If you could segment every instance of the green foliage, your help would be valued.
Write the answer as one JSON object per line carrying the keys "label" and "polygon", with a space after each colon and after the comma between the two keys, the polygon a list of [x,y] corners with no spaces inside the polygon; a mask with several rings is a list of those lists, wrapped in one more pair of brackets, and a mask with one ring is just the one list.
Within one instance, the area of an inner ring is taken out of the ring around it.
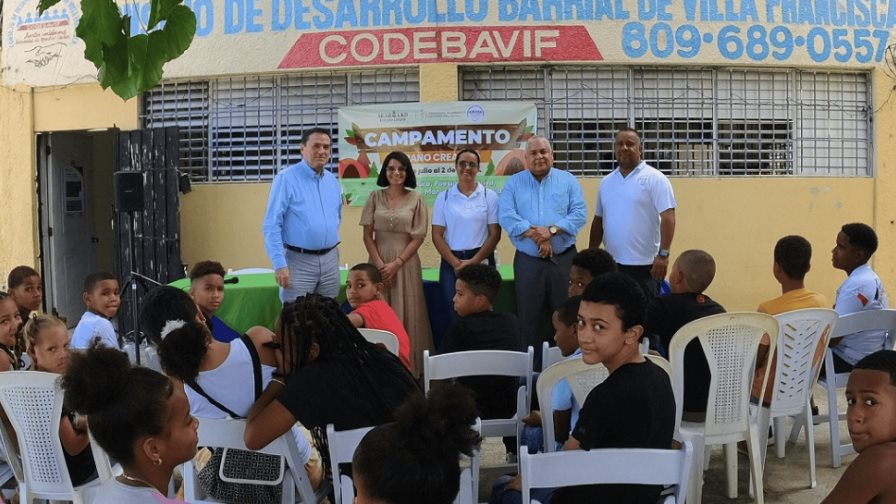
{"label": "green foliage", "polygon": [[486,171],[485,176],[490,176],[494,175],[495,169],[496,168],[495,164],[493,160],[490,160]]}
{"label": "green foliage", "polygon": [[[104,89],[110,88],[119,96],[126,100],[138,95],[156,86],[162,77],[164,64],[182,55],[191,44],[196,30],[196,19],[194,13],[179,0],[151,0],[149,19],[146,26],[146,33],[130,36],[130,17],[122,15],[114,0],[81,0],[82,15],[75,33],[85,44],[84,57],[95,65],[98,71],[97,79]],[[41,14],[61,0],[40,0],[39,9]]]}
{"label": "green foliage", "polygon": [[377,166],[375,162],[372,162],[371,165],[369,173],[367,178],[370,179],[377,179],[379,175],[379,172]]}

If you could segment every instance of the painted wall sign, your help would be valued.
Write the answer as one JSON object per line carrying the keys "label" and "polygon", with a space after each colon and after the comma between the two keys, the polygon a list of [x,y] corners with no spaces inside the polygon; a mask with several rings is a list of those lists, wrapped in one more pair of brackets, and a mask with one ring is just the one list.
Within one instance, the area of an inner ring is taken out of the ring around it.
{"label": "painted wall sign", "polygon": [[569,61],[600,61],[602,57],[586,29],[581,26],[515,26],[511,27],[487,26],[486,27],[420,28],[397,30],[342,31],[301,35],[278,67],[282,69],[339,66],[416,64],[448,61],[488,63],[494,62]]}
{"label": "painted wall sign", "polygon": [[454,165],[456,152],[465,148],[475,149],[481,156],[479,181],[496,190],[502,188],[505,177],[524,169],[522,144],[535,134],[537,112],[534,102],[512,102],[490,101],[481,103],[471,102],[414,103],[345,107],[339,109],[339,174],[347,200],[352,206],[363,206],[370,191],[380,189],[376,184],[377,177],[382,168],[382,161],[391,151],[401,151],[407,154],[412,163],[419,188],[431,205],[438,193],[457,182]]}
{"label": "painted wall sign", "polygon": [[[866,68],[881,65],[886,47],[896,41],[896,0],[301,0],[185,0],[197,16],[197,36],[190,50],[164,68],[168,79],[261,73],[298,68],[325,68],[409,65],[434,62],[466,63],[519,62],[539,63],[600,61],[611,64],[729,64],[733,63]],[[9,84],[24,83],[37,86],[65,84],[96,74],[94,67],[83,58],[83,45],[72,34],[79,15],[77,2],[66,0],[38,19],[37,0],[3,1],[2,77]],[[139,33],[149,17],[148,0],[117,0],[123,12],[130,16],[132,33]]]}

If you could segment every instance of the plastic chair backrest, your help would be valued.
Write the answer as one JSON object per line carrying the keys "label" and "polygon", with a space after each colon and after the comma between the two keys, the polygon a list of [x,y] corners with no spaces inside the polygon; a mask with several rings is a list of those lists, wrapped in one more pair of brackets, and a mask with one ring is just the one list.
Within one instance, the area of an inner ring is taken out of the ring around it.
{"label": "plastic chair backrest", "polygon": [[885,330],[887,333],[882,349],[893,349],[896,336],[896,309],[885,309],[881,310],[871,310],[858,312],[841,316],[837,321],[831,333],[830,339],[833,339],[863,331],[878,330]]}
{"label": "plastic chair backrest", "polygon": [[424,350],[424,377],[425,393],[429,392],[432,381],[469,376],[481,376],[485,375],[521,377],[525,380],[526,392],[526,407],[531,406],[532,381],[534,354],[533,348],[529,346],[526,352],[519,352],[492,350],[465,351],[431,356],[428,350]]}
{"label": "plastic chair backrest", "polygon": [[[281,456],[285,459],[288,473],[283,477],[283,487],[284,503],[289,495],[294,495],[293,484],[297,489],[303,503],[316,503],[321,500],[313,490],[293,436],[291,429],[262,448],[255,452]],[[245,420],[241,419],[211,419],[203,418],[199,423],[199,445],[213,447],[237,449],[249,451],[244,442]],[[196,496],[196,483],[192,478],[195,473],[191,460],[184,463],[183,472],[185,479],[191,478],[190,484],[185,484],[185,500],[194,503],[215,501],[203,501]]]}
{"label": "plastic chair backrest", "polygon": [[530,455],[525,449],[520,455],[520,472],[522,479],[522,503],[527,504],[531,503],[530,494],[531,488],[546,488],[596,484],[623,484],[674,485],[674,502],[683,503],[687,491],[693,448],[690,442],[685,442],[680,449],[645,449],[641,448],[615,449],[572,450],[550,453],[541,453]]}
{"label": "plastic chair backrest", "polygon": [[29,496],[51,500],[72,500],[75,493],[68,472],[60,439],[58,435],[62,412],[63,396],[58,374],[33,371],[0,372],[0,403],[5,411],[16,434],[22,462],[22,473],[28,495],[22,497],[26,503]]}
{"label": "plastic chair backrest", "polygon": [[559,381],[565,379],[569,382],[574,398],[580,406],[584,405],[584,400],[592,389],[605,380],[609,374],[607,368],[602,364],[589,365],[583,361],[581,357],[567,359],[552,365],[542,371],[536,383],[537,392],[542,420],[542,426],[544,437],[544,451],[549,452],[556,451],[556,439],[554,433],[553,412],[553,390]]}
{"label": "plastic chair backrest", "polygon": [[389,352],[397,356],[399,355],[399,341],[397,336],[392,332],[384,330],[364,328],[359,328],[359,331],[364,338],[368,341],[375,344],[383,344]]}
{"label": "plastic chair backrest", "polygon": [[[353,482],[351,476],[342,472],[339,465],[352,462],[355,450],[363,438],[373,427],[366,427],[343,431],[335,431],[334,424],[327,424],[327,436],[332,474],[335,500],[334,504],[351,504],[355,496]],[[471,504],[478,501],[479,450],[474,450],[470,468],[462,468],[460,491],[454,502],[458,504]],[[481,424],[478,419],[473,429],[480,431]],[[474,477],[471,473],[476,473]]]}
{"label": "plastic chair backrest", "polygon": [[[798,414],[803,412],[818,376],[820,370],[821,358],[814,362],[817,351],[823,340],[822,350],[827,347],[827,342],[832,329],[838,318],[837,312],[831,309],[813,308],[787,312],[776,315],[780,328],[775,353],[777,360],[775,375],[767,378],[775,384],[772,393],[771,410],[775,412]],[[769,354],[768,361],[773,358]]]}
{"label": "plastic chair backrest", "polygon": [[735,312],[714,315],[695,320],[683,326],[672,337],[669,348],[673,373],[673,387],[676,403],[676,426],[681,425],[684,391],[684,350],[692,340],[698,339],[703,349],[711,374],[704,430],[706,438],[744,432],[749,430],[749,402],[758,347],[763,335],[768,334],[771,346],[776,345],[779,328],[779,322],[772,316],[754,312]]}
{"label": "plastic chair backrest", "polygon": [[559,347],[551,347],[546,340],[542,345],[542,365],[541,369],[543,370],[554,364],[563,360],[564,358]]}

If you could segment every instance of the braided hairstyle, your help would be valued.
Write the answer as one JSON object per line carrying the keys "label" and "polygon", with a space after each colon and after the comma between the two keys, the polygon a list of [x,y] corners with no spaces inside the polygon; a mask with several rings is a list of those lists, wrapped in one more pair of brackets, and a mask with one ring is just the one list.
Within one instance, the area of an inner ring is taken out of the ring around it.
{"label": "braided hairstyle", "polygon": [[[392,419],[395,406],[395,391],[420,392],[420,387],[396,355],[366,340],[354,326],[334,299],[316,294],[306,294],[284,304],[277,330],[280,336],[283,356],[283,370],[286,374],[287,383],[301,368],[311,363],[338,366],[346,381],[354,384],[353,389],[361,391],[359,399],[369,403],[379,418]],[[305,426],[310,428],[321,453],[326,453],[325,433],[320,426]],[[314,343],[318,348],[317,355],[312,359],[311,352]],[[384,383],[389,385],[389,389],[379,386]]]}

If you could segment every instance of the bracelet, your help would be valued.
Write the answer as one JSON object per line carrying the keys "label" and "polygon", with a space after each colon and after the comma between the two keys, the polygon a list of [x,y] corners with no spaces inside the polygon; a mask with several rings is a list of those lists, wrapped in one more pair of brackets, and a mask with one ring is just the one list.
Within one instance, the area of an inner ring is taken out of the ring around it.
{"label": "bracelet", "polygon": [[397,260],[401,261],[402,266],[405,262],[403,258],[399,255],[397,258]]}
{"label": "bracelet", "polygon": [[280,384],[281,385],[285,387],[285,381],[279,378],[273,378],[272,377],[271,382]]}

